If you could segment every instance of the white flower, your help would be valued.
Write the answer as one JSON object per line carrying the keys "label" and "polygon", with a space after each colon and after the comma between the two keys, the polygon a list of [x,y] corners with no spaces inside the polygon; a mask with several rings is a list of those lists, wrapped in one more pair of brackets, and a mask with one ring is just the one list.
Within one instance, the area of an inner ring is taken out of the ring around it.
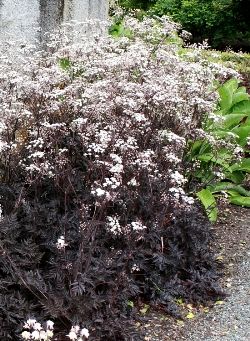
{"label": "white flower", "polygon": [[76,325],[74,326],[72,326],[71,331],[72,331],[76,333],[78,333],[80,330],[80,326]]}
{"label": "white flower", "polygon": [[133,222],[130,223],[132,224],[130,224],[133,230],[136,231],[145,229],[148,228],[141,223],[143,222],[137,221]]}
{"label": "white flower", "polygon": [[102,196],[104,196],[106,192],[106,191],[100,188],[98,188],[96,189],[90,193],[95,194],[99,197]]}
{"label": "white flower", "polygon": [[139,271],[140,271],[140,269],[138,265],[136,264],[134,264],[131,269],[132,272]]}
{"label": "white flower", "polygon": [[36,322],[36,320],[34,319],[28,319],[24,326],[24,328],[32,328]]}
{"label": "white flower", "polygon": [[42,158],[44,156],[44,152],[38,151],[34,153],[29,156],[29,158],[33,158],[31,157],[36,158]]}
{"label": "white flower", "polygon": [[63,249],[69,244],[65,243],[65,239],[64,236],[60,236],[57,241],[57,244],[56,245],[59,250]]}
{"label": "white flower", "polygon": [[113,173],[118,173],[118,174],[123,172],[123,165],[121,164],[117,164],[115,165],[110,168],[110,172]]}
{"label": "white flower", "polygon": [[53,331],[49,329],[47,329],[47,332],[46,330],[48,338],[52,338],[53,336]]}
{"label": "white flower", "polygon": [[31,337],[35,340],[39,340],[40,339],[40,335],[39,331],[36,330],[31,333]]}
{"label": "white flower", "polygon": [[171,179],[172,179],[175,184],[180,185],[184,184],[186,181],[186,180],[182,174],[181,175],[178,171],[174,171],[176,172],[170,174]]}
{"label": "white flower", "polygon": [[107,224],[108,228],[110,231],[111,232],[116,235],[122,232],[118,217],[117,216],[111,217],[113,216],[108,216],[107,219],[108,223]]}
{"label": "white flower", "polygon": [[137,186],[138,184],[136,178],[132,178],[127,184],[131,186]]}
{"label": "white flower", "polygon": [[40,339],[38,340],[44,340],[45,341],[49,340],[49,338],[47,332],[46,333],[43,329],[41,332],[40,330]]}
{"label": "white flower", "polygon": [[70,339],[71,340],[77,340],[77,335],[75,331],[69,331],[71,332],[67,335]]}
{"label": "white flower", "polygon": [[53,321],[49,320],[48,320],[46,324],[47,324],[47,329],[53,329],[54,323]]}
{"label": "white flower", "polygon": [[89,336],[89,330],[85,328],[83,328],[80,333],[80,335],[85,337],[88,338]]}
{"label": "white flower", "polygon": [[33,330],[38,330],[38,331],[42,329],[41,323],[36,322],[33,327],[35,329]]}
{"label": "white flower", "polygon": [[24,340],[29,340],[31,335],[31,333],[27,331],[23,331],[21,335]]}

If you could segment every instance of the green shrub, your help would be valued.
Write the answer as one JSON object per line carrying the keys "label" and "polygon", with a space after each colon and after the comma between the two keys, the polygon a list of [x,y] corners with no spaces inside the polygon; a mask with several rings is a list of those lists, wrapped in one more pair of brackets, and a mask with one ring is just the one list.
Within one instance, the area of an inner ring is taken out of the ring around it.
{"label": "green shrub", "polygon": [[204,125],[204,130],[207,134],[203,139],[199,139],[194,141],[190,141],[190,149],[187,155],[187,160],[195,165],[189,175],[189,180],[194,183],[198,178],[198,186],[205,186],[202,190],[197,193],[198,197],[204,205],[210,220],[214,222],[217,218],[217,213],[216,202],[213,194],[224,192],[228,196],[231,203],[242,206],[250,207],[250,192],[242,186],[247,174],[250,173],[250,160],[249,156],[250,138],[250,97],[247,93],[245,87],[239,87],[239,82],[235,79],[231,79],[218,88],[220,97],[218,109],[214,114],[210,115]]}
{"label": "green shrub", "polygon": [[228,46],[232,46],[235,50],[242,48],[246,50],[250,50],[250,37],[249,20],[247,15],[250,11],[250,2],[247,0],[160,0],[144,1],[120,0],[120,4],[128,8],[139,8],[145,10],[149,10],[152,14],[163,15],[171,15],[174,21],[181,23],[184,29],[190,31],[193,35],[195,41],[201,41],[208,38],[210,44],[214,47],[223,49]]}

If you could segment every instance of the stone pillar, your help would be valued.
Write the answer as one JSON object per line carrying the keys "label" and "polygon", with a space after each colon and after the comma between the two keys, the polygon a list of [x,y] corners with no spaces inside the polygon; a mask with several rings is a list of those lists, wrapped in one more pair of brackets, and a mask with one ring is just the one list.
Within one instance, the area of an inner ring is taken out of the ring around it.
{"label": "stone pillar", "polygon": [[0,0],[0,40],[3,41],[28,41],[34,44],[37,36],[37,31],[39,28],[39,0]]}
{"label": "stone pillar", "polygon": [[[51,32],[60,27],[60,24],[71,21],[82,22],[90,19],[106,20],[108,13],[108,0],[0,0],[0,41],[9,41],[10,39],[16,41],[26,41],[32,44],[44,37],[45,32]],[[37,32],[39,28],[40,33]]]}

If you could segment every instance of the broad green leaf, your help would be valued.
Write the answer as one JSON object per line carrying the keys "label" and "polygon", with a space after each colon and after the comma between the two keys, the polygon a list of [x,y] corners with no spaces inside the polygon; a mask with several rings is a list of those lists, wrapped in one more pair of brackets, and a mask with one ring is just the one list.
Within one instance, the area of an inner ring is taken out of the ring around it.
{"label": "broad green leaf", "polygon": [[200,200],[205,208],[206,212],[208,217],[211,222],[216,222],[218,213],[218,210],[215,198],[214,196],[209,189],[203,189],[197,193],[197,195]]}
{"label": "broad green leaf", "polygon": [[237,140],[240,145],[244,147],[245,146],[247,142],[247,138],[250,137],[250,126],[239,126],[241,127],[236,127],[232,129],[232,132],[238,135],[238,139]]}
{"label": "broad green leaf", "polygon": [[246,93],[240,92],[238,92],[234,94],[232,100],[232,104],[234,105],[243,101],[248,100],[249,100],[249,95]]}
{"label": "broad green leaf", "polygon": [[220,99],[220,108],[224,111],[225,111],[229,110],[232,105],[232,95],[233,95],[231,91],[227,87],[223,86],[221,87],[220,87],[218,91],[219,91]]}
{"label": "broad green leaf", "polygon": [[228,160],[230,160],[232,156],[229,154],[225,152],[220,152],[216,155],[215,155],[211,153],[205,153],[201,155],[200,155],[196,158],[201,161],[208,162],[212,162],[214,163],[222,166],[228,168],[229,166]]}
{"label": "broad green leaf", "polygon": [[243,101],[234,105],[231,112],[235,114],[246,114],[248,117],[250,114],[250,100],[246,100],[244,101]]}
{"label": "broad green leaf", "polygon": [[250,158],[243,158],[241,161],[231,166],[230,169],[232,171],[243,171],[250,172]]}
{"label": "broad green leaf", "polygon": [[210,191],[214,193],[216,192],[225,191],[232,191],[232,190],[239,194],[245,196],[249,196],[250,198],[250,191],[248,191],[243,187],[240,185],[234,184],[230,182],[220,182],[213,186],[209,187]]}
{"label": "broad green leaf", "polygon": [[245,177],[245,176],[244,172],[240,171],[235,171],[231,173],[229,172],[230,173],[225,173],[225,179],[227,179],[231,181],[236,184],[241,184],[243,181]]}
{"label": "broad green leaf", "polygon": [[242,86],[243,87],[239,87],[236,92],[237,93],[247,93],[247,91],[246,87]]}
{"label": "broad green leaf", "polygon": [[230,129],[226,129],[228,130],[215,130],[213,131],[213,135],[217,137],[215,138],[219,138],[222,139],[227,138],[230,134],[232,137],[232,133],[236,134],[235,135],[235,139],[237,139],[238,138],[237,133],[236,133]]}
{"label": "broad green leaf", "polygon": [[239,82],[236,78],[233,78],[229,80],[223,84],[223,87],[227,88],[230,92],[232,94],[237,90]]}
{"label": "broad green leaf", "polygon": [[191,152],[192,156],[198,155],[204,153],[204,152],[210,150],[208,149],[212,149],[211,148],[210,144],[205,141],[201,140],[197,141],[195,141],[192,146]]}
{"label": "broad green leaf", "polygon": [[[244,118],[248,116],[246,113],[234,113],[232,114],[228,114],[224,116],[224,119],[222,123],[220,124],[226,129],[227,129],[231,127],[237,126]],[[249,114],[250,116],[250,112],[249,110]]]}
{"label": "broad green leaf", "polygon": [[250,197],[238,196],[232,196],[230,199],[230,201],[231,203],[239,206],[250,207]]}

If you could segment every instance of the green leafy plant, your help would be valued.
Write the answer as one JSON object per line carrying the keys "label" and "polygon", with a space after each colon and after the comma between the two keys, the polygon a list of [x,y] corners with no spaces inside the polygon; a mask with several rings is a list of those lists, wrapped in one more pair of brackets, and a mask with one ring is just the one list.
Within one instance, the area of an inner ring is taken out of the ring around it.
{"label": "green leafy plant", "polygon": [[[217,89],[220,97],[218,109],[212,118],[207,119],[204,126],[204,130],[207,134],[206,138],[190,142],[190,147],[187,156],[187,160],[194,162],[198,165],[193,175],[189,174],[190,183],[203,185],[203,189],[197,192],[198,197],[204,206],[210,221],[215,222],[217,218],[217,212],[215,196],[219,193],[223,192],[227,194],[231,203],[242,206],[250,207],[250,192],[244,188],[244,182],[246,178],[246,174],[250,172],[249,142],[250,132],[250,97],[246,91],[246,87],[240,87],[238,79],[231,79]],[[236,155],[238,151],[241,155]]]}

